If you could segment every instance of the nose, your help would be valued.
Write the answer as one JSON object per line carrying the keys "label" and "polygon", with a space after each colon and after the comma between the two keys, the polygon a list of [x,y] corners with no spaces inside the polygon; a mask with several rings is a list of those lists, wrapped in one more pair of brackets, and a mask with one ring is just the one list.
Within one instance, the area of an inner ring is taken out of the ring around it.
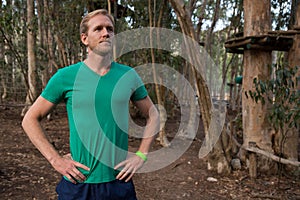
{"label": "nose", "polygon": [[105,27],[103,27],[102,32],[102,37],[109,37],[109,32],[107,28]]}

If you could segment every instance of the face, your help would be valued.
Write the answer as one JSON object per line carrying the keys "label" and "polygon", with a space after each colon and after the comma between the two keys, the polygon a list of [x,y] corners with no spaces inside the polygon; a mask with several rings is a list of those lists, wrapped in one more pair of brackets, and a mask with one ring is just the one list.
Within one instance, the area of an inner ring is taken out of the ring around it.
{"label": "face", "polygon": [[112,47],[112,39],[114,35],[114,29],[113,24],[109,18],[107,16],[99,14],[91,18],[89,22],[88,21],[88,26],[89,28],[87,34],[82,34],[81,37],[82,42],[89,48],[89,51],[93,51],[96,54],[101,55],[103,56],[111,53]]}

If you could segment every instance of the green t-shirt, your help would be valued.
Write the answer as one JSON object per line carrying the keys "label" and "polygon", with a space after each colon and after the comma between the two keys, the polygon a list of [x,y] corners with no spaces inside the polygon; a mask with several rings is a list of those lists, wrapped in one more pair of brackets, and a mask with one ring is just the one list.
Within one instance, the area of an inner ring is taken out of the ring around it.
{"label": "green t-shirt", "polygon": [[113,181],[118,172],[112,168],[117,164],[126,159],[128,147],[128,130],[129,100],[136,101],[145,98],[148,94],[139,76],[133,68],[113,62],[108,73],[103,76],[98,75],[94,72],[82,62],[60,69],[49,81],[41,96],[53,103],[57,104],[64,100],[66,105],[68,116],[70,132],[70,151],[73,159],[89,167],[90,171],[79,169],[87,178],[85,183],[98,183]]}

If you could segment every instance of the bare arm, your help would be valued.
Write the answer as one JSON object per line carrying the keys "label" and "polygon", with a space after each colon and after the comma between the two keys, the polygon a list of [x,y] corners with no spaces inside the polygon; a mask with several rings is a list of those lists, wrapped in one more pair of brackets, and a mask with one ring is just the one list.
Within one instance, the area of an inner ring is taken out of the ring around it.
{"label": "bare arm", "polygon": [[24,130],[28,136],[31,141],[35,146],[50,163],[58,172],[65,176],[75,184],[77,179],[79,181],[84,181],[85,179],[84,175],[76,168],[79,167],[89,171],[88,167],[85,166],[66,157],[61,157],[50,142],[48,140],[41,126],[40,122],[56,105],[52,103],[40,96],[31,107],[27,112],[23,119],[22,124]]}
{"label": "bare arm", "polygon": [[[159,115],[157,110],[153,104],[150,98],[147,96],[146,98],[139,101],[133,102],[136,106],[141,112],[145,117],[147,121],[144,131],[142,140],[139,149],[139,151],[145,154],[146,156],[150,149],[150,148],[155,136],[159,129]],[[124,167],[120,173],[118,174],[116,178],[121,180],[126,178],[126,181],[129,181],[137,170],[142,167],[142,166],[144,162],[141,158],[135,155],[135,156],[128,159],[118,164],[115,168],[116,169],[121,168],[119,167]]]}
{"label": "bare arm", "polygon": [[136,107],[138,108],[147,121],[145,129],[143,134],[143,138],[140,145],[139,150],[140,151],[145,154],[148,154],[150,148],[156,134],[158,133],[160,124],[159,121],[160,120],[158,112],[156,108],[149,97],[146,97],[145,99],[135,102]]}

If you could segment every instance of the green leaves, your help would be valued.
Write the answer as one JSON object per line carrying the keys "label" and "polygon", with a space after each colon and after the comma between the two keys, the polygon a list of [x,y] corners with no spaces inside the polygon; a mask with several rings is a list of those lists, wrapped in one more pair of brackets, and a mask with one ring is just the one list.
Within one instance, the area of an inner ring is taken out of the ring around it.
{"label": "green leaves", "polygon": [[268,112],[268,117],[270,122],[275,129],[278,130],[297,128],[299,127],[300,113],[300,92],[298,88],[299,81],[297,80],[300,78],[295,76],[299,67],[297,66],[293,68],[286,68],[282,66],[275,66],[273,78],[269,80],[260,80],[257,78],[253,78],[253,86],[254,90],[246,91],[245,94],[247,98],[251,98],[257,103],[261,102],[264,105],[267,101],[269,107]]}

